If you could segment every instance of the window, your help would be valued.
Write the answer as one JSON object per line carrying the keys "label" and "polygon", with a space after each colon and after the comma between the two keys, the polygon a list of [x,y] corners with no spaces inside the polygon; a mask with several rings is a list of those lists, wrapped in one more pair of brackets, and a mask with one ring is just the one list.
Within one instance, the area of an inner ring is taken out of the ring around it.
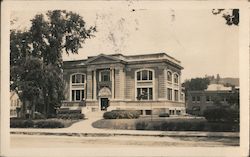
{"label": "window", "polygon": [[137,88],[137,99],[140,100],[152,100],[153,98],[152,88]]}
{"label": "window", "polygon": [[142,71],[138,71],[137,74],[137,80],[139,81],[144,80],[142,81],[149,80],[153,80],[153,75],[152,71],[148,70],[140,70]]}
{"label": "window", "polygon": [[172,82],[172,72],[168,71],[167,72],[167,81]]}
{"label": "window", "polygon": [[192,96],[192,101],[195,102],[196,101],[196,97],[194,96]]}
{"label": "window", "polygon": [[85,74],[73,74],[71,77],[71,101],[81,101],[85,99]]}
{"label": "window", "polygon": [[178,101],[178,90],[174,90],[174,94],[176,95],[174,95],[175,101]]}
{"label": "window", "polygon": [[100,71],[100,81],[105,82],[106,81],[110,81],[110,71],[108,70],[102,70],[104,71]]}
{"label": "window", "polygon": [[171,88],[167,88],[167,98],[168,100],[172,100],[172,89]]}
{"label": "window", "polygon": [[179,83],[179,78],[178,74],[174,74],[174,83],[177,84]]}
{"label": "window", "polygon": [[200,96],[197,96],[197,100],[196,98],[197,102],[200,102]]}
{"label": "window", "polygon": [[76,74],[72,75],[72,84],[81,84],[85,82],[85,78],[84,75],[80,74]]}
{"label": "window", "polygon": [[211,100],[211,96],[206,96],[206,102],[210,102]]}

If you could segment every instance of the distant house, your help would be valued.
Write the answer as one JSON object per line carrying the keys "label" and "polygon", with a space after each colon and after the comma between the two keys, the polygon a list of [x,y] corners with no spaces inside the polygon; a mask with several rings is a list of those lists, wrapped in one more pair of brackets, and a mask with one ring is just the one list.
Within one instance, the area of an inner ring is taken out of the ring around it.
{"label": "distant house", "polygon": [[181,71],[183,68],[178,60],[164,53],[157,53],[153,54],[137,55],[128,56],[117,54],[108,55],[102,54],[95,56],[88,57],[86,60],[64,61],[63,68],[65,87],[65,99],[61,108],[78,109],[87,109],[91,111],[106,110],[128,109],[133,110],[140,110],[142,115],[158,114],[161,112],[166,112],[170,114],[176,115],[185,113],[184,95],[181,86]]}
{"label": "distant house", "polygon": [[218,84],[210,84],[206,90],[202,91],[189,91],[187,95],[187,111],[190,113],[198,115],[202,115],[205,110],[208,109],[220,107],[233,107],[229,102],[230,96],[231,98],[233,94],[234,95],[239,98],[239,88],[237,87],[225,87],[224,85]]}
{"label": "distant house", "polygon": [[15,94],[17,93],[13,91],[11,92],[10,93],[10,117],[20,117],[20,112],[22,103],[19,98],[17,94]]}

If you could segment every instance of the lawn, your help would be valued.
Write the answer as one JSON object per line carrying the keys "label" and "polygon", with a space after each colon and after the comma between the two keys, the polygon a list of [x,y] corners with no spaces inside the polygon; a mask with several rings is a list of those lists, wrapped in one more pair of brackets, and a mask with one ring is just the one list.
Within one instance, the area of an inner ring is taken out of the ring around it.
{"label": "lawn", "polygon": [[93,127],[98,128],[116,129],[135,130],[148,130],[169,131],[203,131],[222,132],[238,132],[239,130],[239,124],[235,123],[213,123],[207,122],[207,120],[203,118],[187,117],[165,117],[167,118],[154,117],[149,116],[145,117],[141,117],[137,119],[104,119],[97,121],[92,124]]}

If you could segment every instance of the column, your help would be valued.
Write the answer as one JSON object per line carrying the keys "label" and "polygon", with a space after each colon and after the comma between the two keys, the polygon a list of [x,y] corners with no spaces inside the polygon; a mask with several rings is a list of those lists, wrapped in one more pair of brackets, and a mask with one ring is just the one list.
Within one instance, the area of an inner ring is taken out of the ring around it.
{"label": "column", "polygon": [[115,92],[114,94],[115,90],[115,77],[114,79],[115,75],[115,69],[113,68],[111,69],[111,73],[112,81],[111,79],[112,83],[112,92],[111,90],[112,95],[112,99],[116,98],[115,97]]}
{"label": "column", "polygon": [[97,90],[96,85],[96,68],[93,72],[93,99],[96,100],[96,94],[97,96],[96,92],[96,88]]}
{"label": "column", "polygon": [[87,85],[87,98],[86,96],[87,100],[93,99],[92,98],[92,72],[89,68],[89,70],[87,70],[87,81],[86,79]]}

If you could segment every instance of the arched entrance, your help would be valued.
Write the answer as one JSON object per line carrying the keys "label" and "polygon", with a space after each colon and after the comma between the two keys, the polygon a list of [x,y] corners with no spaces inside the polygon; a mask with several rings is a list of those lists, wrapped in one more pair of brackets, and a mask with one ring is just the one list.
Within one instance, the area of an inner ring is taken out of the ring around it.
{"label": "arched entrance", "polygon": [[99,106],[100,110],[107,110],[107,109],[109,106],[109,99],[111,96],[111,92],[109,88],[105,87],[101,88],[98,94],[99,100]]}

